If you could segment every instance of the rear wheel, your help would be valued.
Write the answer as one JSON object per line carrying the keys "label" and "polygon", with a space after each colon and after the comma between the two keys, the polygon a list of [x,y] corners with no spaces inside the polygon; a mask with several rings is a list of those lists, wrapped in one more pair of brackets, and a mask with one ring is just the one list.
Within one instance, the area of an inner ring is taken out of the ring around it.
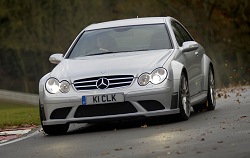
{"label": "rear wheel", "polygon": [[193,110],[196,112],[202,112],[204,110],[210,111],[215,109],[216,103],[216,99],[215,94],[216,96],[215,89],[215,85],[214,74],[211,67],[209,68],[208,81],[208,88],[207,99],[205,103],[201,104],[200,104],[193,106]]}
{"label": "rear wheel", "polygon": [[183,72],[181,75],[179,90],[179,109],[180,107],[179,119],[183,121],[186,120],[188,120],[190,116],[190,96],[188,83],[187,78]]}
{"label": "rear wheel", "polygon": [[67,133],[69,126],[69,124],[65,124],[53,125],[43,125],[42,121],[45,119],[43,115],[43,114],[42,110],[41,105],[39,100],[39,107],[40,119],[43,130],[46,134],[53,135],[61,135]]}
{"label": "rear wheel", "polygon": [[210,66],[209,72],[209,76],[208,87],[208,93],[206,105],[206,109],[209,111],[214,110],[216,105],[216,99],[215,84],[214,75],[212,70]]}

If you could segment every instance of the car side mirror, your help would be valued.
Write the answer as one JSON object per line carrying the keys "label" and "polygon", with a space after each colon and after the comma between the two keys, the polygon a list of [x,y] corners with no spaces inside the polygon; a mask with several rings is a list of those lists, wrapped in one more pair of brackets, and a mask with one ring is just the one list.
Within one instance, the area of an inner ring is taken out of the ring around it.
{"label": "car side mirror", "polygon": [[188,41],[184,42],[181,48],[181,49],[183,53],[186,52],[193,51],[197,49],[198,49],[199,44],[197,42],[193,41]]}
{"label": "car side mirror", "polygon": [[59,64],[63,59],[63,54],[53,54],[49,57],[49,61],[53,64]]}

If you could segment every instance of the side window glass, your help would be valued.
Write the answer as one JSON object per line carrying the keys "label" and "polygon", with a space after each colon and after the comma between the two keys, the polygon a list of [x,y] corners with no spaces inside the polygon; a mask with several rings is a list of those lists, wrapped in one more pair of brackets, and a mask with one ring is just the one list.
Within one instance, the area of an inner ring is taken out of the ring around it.
{"label": "side window glass", "polygon": [[181,33],[176,26],[175,23],[172,23],[172,27],[176,38],[177,42],[179,45],[180,46],[182,46],[182,44],[184,41],[183,35]]}
{"label": "side window glass", "polygon": [[184,41],[193,41],[192,37],[191,37],[187,31],[179,24],[175,22],[174,22],[177,28],[181,33],[184,39]]}

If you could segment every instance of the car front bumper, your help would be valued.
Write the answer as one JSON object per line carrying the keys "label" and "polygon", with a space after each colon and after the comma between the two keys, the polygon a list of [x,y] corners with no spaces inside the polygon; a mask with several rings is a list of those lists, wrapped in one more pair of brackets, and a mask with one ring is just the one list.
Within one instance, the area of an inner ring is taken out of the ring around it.
{"label": "car front bumper", "polygon": [[[165,115],[174,114],[180,112],[177,104],[178,100],[178,93],[173,91],[173,87],[171,81],[168,81],[168,84],[163,84],[162,88],[160,86],[137,90],[125,89],[115,90],[109,90],[105,91],[106,94],[115,93],[124,93],[124,102],[118,103],[113,103],[93,105],[82,105],[82,97],[86,93],[77,93],[67,94],[67,97],[60,95],[54,95],[52,98],[52,94],[48,94],[44,93],[44,96],[40,106],[42,118],[43,125],[50,125],[70,123],[82,123],[97,122],[113,120],[121,120],[128,119],[136,117],[147,117]],[[103,91],[93,93],[96,95],[105,93]]]}

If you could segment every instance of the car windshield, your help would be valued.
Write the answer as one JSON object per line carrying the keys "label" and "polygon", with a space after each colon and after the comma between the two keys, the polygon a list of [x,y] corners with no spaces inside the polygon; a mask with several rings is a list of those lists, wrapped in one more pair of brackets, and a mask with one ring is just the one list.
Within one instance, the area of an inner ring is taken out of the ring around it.
{"label": "car windshield", "polygon": [[74,46],[68,58],[72,58],[88,56],[107,54],[124,52],[143,51],[151,50],[168,49],[172,48],[166,28],[164,24],[156,24],[152,25],[129,26],[110,28],[101,29],[88,31],[85,31],[78,40]]}

